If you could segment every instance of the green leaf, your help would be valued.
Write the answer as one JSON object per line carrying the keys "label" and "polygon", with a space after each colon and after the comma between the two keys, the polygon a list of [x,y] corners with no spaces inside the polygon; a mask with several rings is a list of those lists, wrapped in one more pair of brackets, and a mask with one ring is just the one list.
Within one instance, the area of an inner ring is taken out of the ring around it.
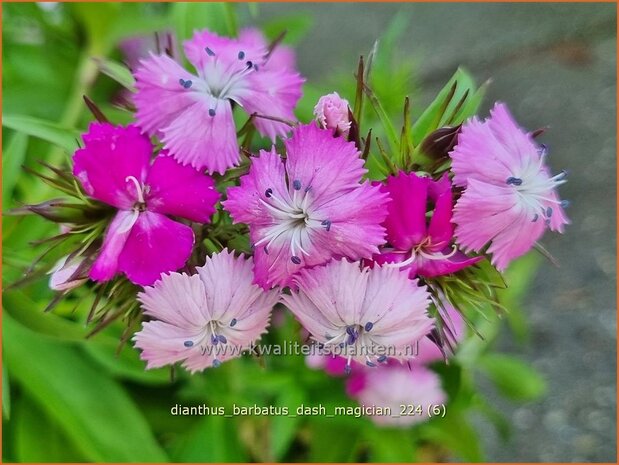
{"label": "green leaf", "polygon": [[47,414],[39,409],[28,396],[22,396],[16,404],[15,420],[13,424],[15,439],[15,453],[19,462],[24,463],[58,462],[75,463],[85,461],[85,457],[76,450],[57,423],[52,420]]}
{"label": "green leaf", "polygon": [[[452,77],[413,125],[412,135],[415,148],[419,145],[423,139],[433,131],[446,124],[450,117],[458,107],[460,108],[455,115],[466,115],[465,108],[469,111],[474,107],[474,103],[470,103],[472,96],[477,95],[476,99],[481,99],[483,92],[478,96],[475,92],[475,85],[473,80],[467,72],[459,68]],[[463,98],[465,99],[461,105],[459,105]]]}
{"label": "green leaf", "polygon": [[445,418],[437,419],[431,421],[423,425],[419,430],[420,437],[424,439],[428,439],[447,448],[457,455],[462,460],[468,462],[480,462],[484,460],[479,437],[473,427],[468,423],[463,415],[459,412],[449,411],[449,405]]}
{"label": "green leaf", "polygon": [[110,33],[113,29],[114,22],[118,18],[122,7],[120,3],[74,3],[69,5],[74,15],[79,19],[79,23],[85,27],[89,42],[89,48],[92,53],[103,53],[111,46]]}
{"label": "green leaf", "polygon": [[[285,454],[290,446],[296,435],[301,417],[281,416],[272,417],[270,423],[270,442],[271,456],[278,463]],[[281,390],[276,402],[276,407],[288,407],[290,415],[295,415],[296,408],[303,404],[304,400],[304,393],[296,384],[290,384]]]}
{"label": "green leaf", "polygon": [[279,16],[265,23],[262,29],[269,42],[275,40],[283,31],[287,32],[282,43],[289,45],[296,45],[303,39],[312,28],[314,21],[313,17],[308,13],[304,13],[295,15]]}
{"label": "green leaf", "polygon": [[226,35],[234,35],[234,31],[230,31],[230,19],[227,17],[226,4],[221,2],[179,2],[170,5],[172,22],[175,28],[179,41],[188,39],[193,35],[194,31],[206,28],[213,32]]}
{"label": "green leaf", "polygon": [[76,139],[79,137],[79,131],[61,126],[55,123],[23,115],[3,115],[2,122],[3,126],[14,130],[46,141],[56,145],[70,152],[76,151],[77,145]]}
{"label": "green leaf", "polygon": [[8,372],[6,368],[6,364],[3,364],[2,371],[2,407],[3,419],[10,420],[11,408],[10,384]]}
{"label": "green leaf", "polygon": [[2,158],[2,202],[3,210],[5,210],[10,206],[13,199],[13,192],[18,180],[25,159],[28,142],[28,135],[22,132],[17,132],[12,135],[7,147],[4,151]]}
{"label": "green leaf", "polygon": [[124,87],[133,92],[135,91],[135,80],[129,69],[125,65],[109,59],[99,58],[94,58],[101,72],[120,84]]}
{"label": "green leaf", "polygon": [[221,462],[248,462],[248,456],[238,438],[239,422],[238,418],[230,418],[214,415],[201,418],[193,430],[179,437],[179,442],[172,447],[171,459],[175,462],[194,462],[198,463]]}
{"label": "green leaf", "polygon": [[370,462],[392,463],[394,462],[407,463],[416,461],[416,449],[415,444],[408,430],[404,429],[388,428],[379,428],[373,427],[366,430],[366,440],[370,441]]}
{"label": "green leaf", "polygon": [[355,422],[353,426],[349,423],[340,422],[334,423],[333,419],[325,419],[318,417],[313,417],[311,425],[311,437],[309,457],[309,462],[335,463],[350,462],[356,461],[356,454],[358,450],[358,446],[361,433],[359,426],[361,422]]}
{"label": "green leaf", "polygon": [[121,386],[109,378],[81,355],[77,349],[69,345],[44,340],[18,323],[9,315],[3,314],[4,355],[13,378],[51,418],[59,424],[78,450],[90,461],[107,462],[166,462],[166,455],[156,442],[144,418],[131,399]]}
{"label": "green leaf", "polygon": [[546,389],[546,385],[545,381],[540,374],[525,362],[514,357],[501,354],[494,354],[490,353],[482,357],[479,361],[479,366],[488,376],[503,395],[509,398],[516,400],[528,401],[537,399],[545,393]]}

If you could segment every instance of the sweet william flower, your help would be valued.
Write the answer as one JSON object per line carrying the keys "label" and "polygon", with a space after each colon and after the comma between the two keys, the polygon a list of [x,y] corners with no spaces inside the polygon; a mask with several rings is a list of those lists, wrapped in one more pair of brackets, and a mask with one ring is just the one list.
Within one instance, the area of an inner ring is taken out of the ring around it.
{"label": "sweet william flower", "polygon": [[[382,248],[380,253],[374,255],[373,259],[376,263],[407,270],[410,276],[432,277],[454,273],[479,261],[483,257],[466,257],[453,243],[454,226],[451,221],[452,217],[453,201],[450,181],[446,174],[437,182],[428,177],[421,177],[413,173],[406,174],[401,172],[396,176],[389,176],[382,187],[391,199],[387,206],[388,215],[384,222],[386,229],[389,246]],[[435,205],[431,217],[428,221],[426,212],[429,204]]]}
{"label": "sweet william flower", "polygon": [[347,137],[351,126],[351,122],[349,116],[349,104],[347,100],[340,97],[337,92],[321,96],[314,108],[314,114],[321,127],[325,129],[329,129],[334,130],[335,134]]}
{"label": "sweet william flower", "polygon": [[457,226],[455,232],[459,244],[466,250],[480,251],[490,242],[488,252],[492,254],[492,263],[502,272],[513,259],[529,251],[547,228],[561,233],[568,222],[564,212],[567,202],[559,200],[556,188],[566,182],[566,172],[551,176],[545,160],[546,150],[535,143],[530,135],[518,126],[504,104],[497,103],[486,121],[473,118],[463,125],[457,144],[451,154],[455,185],[466,188],[455,206],[454,221]]}
{"label": "sweet william flower", "polygon": [[346,260],[334,260],[326,265],[303,270],[293,279],[299,290],[292,290],[290,295],[283,295],[282,300],[313,338],[333,353],[340,353],[347,361],[349,372],[353,360],[371,367],[386,362],[388,357],[397,360],[408,360],[414,355],[412,346],[432,329],[433,322],[426,312],[429,302],[428,290],[397,269],[380,267],[362,269],[359,262],[351,263]]}
{"label": "sweet william flower", "polygon": [[197,274],[171,273],[165,275],[151,287],[147,287],[137,296],[146,315],[154,319],[144,323],[141,330],[134,337],[135,347],[141,350],[141,358],[147,362],[147,368],[155,368],[179,362],[190,372],[201,371],[209,367],[216,367],[225,361],[239,356],[261,337],[268,327],[271,309],[279,299],[277,291],[264,291],[253,283],[252,258],[236,257],[225,248],[222,252],[207,258],[204,266],[196,268]]}
{"label": "sweet william flower", "polygon": [[191,254],[194,241],[193,231],[189,226],[170,219],[169,215],[201,223],[209,222],[219,198],[212,179],[187,166],[182,166],[171,157],[162,152],[151,162],[153,147],[149,139],[135,126],[115,126],[105,123],[92,123],[87,133],[83,135],[84,147],[75,151],[73,172],[89,196],[114,207],[118,210],[106,231],[102,246],[88,276],[95,281],[108,281],[121,271],[135,284],[148,285],[157,280],[161,273],[177,270],[183,266]]}
{"label": "sweet william flower", "polygon": [[361,180],[366,171],[355,144],[311,124],[295,128],[290,139],[285,141],[287,157],[285,163],[274,150],[260,152],[260,156],[253,159],[249,173],[241,178],[240,186],[228,189],[228,200],[222,203],[235,222],[249,224],[251,242],[254,246],[255,271],[257,283],[267,288],[276,285],[290,285],[290,278],[303,267],[323,264],[333,257],[347,257],[353,260],[372,256],[384,240],[384,229],[380,224],[386,216],[385,204],[387,197],[379,188]]}
{"label": "sweet william flower", "polygon": [[[426,421],[430,418],[429,409],[435,406],[441,406],[447,401],[447,397],[441,386],[441,381],[437,374],[422,365],[415,364],[411,366],[393,363],[381,366],[377,369],[366,369],[352,375],[347,381],[347,393],[358,401],[361,406],[390,408],[392,415],[375,415],[371,417],[374,423],[381,426],[390,426],[405,427]],[[420,406],[420,412],[416,412],[414,408],[406,408],[406,415],[400,414],[403,406]]]}
{"label": "sweet william flower", "polygon": [[[207,30],[195,32],[192,39],[184,42],[185,55],[195,69],[195,74],[189,72],[168,56],[151,54],[135,72],[137,90],[134,99],[137,109],[136,118],[140,126],[150,134],[159,135],[165,147],[180,162],[201,170],[222,173],[239,162],[239,151],[232,111],[232,102],[236,103],[250,115],[255,113],[285,120],[294,119],[293,109],[301,96],[302,78],[293,68],[291,59],[275,51],[271,53],[257,30],[244,30],[236,39],[221,37]],[[269,119],[256,118],[254,122],[259,132],[275,141],[276,136],[283,136],[290,130],[287,124]]]}

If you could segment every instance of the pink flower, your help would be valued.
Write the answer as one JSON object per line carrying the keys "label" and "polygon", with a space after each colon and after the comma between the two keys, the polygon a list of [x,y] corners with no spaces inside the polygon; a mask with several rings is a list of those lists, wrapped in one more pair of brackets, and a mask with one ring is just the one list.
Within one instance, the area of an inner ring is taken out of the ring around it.
{"label": "pink flower", "polygon": [[241,178],[240,187],[230,188],[224,206],[230,213],[235,222],[248,223],[251,238],[254,248],[256,282],[265,287],[289,284],[291,276],[305,266],[313,266],[325,263],[332,257],[345,257],[356,259],[370,256],[378,251],[377,246],[383,243],[384,229],[380,224],[387,214],[384,205],[387,195],[367,182],[359,183],[366,171],[355,145],[311,124],[295,128],[291,138],[285,141],[287,158],[285,164],[273,148],[272,152],[261,151],[260,156],[253,159],[249,173]]}
{"label": "pink flower", "polygon": [[146,315],[156,320],[143,323],[142,330],[134,335],[135,346],[142,350],[141,358],[147,362],[147,368],[156,368],[182,361],[185,368],[192,372],[200,371],[212,366],[217,367],[223,361],[240,356],[265,333],[269,321],[270,311],[279,298],[276,291],[266,292],[253,283],[252,258],[236,257],[224,248],[222,252],[207,258],[204,266],[197,268],[197,274],[172,273],[165,275],[151,287],[147,287],[138,296]]}
{"label": "pink flower", "polygon": [[491,241],[488,252],[492,254],[492,263],[500,270],[504,270],[511,260],[526,253],[544,233],[547,227],[554,231],[563,232],[565,224],[569,223],[562,208],[568,203],[557,198],[556,187],[566,182],[566,172],[551,176],[545,162],[545,149],[539,147],[527,133],[519,127],[503,104],[497,103],[486,121],[482,122],[475,118],[468,121],[463,127],[456,146],[451,154],[455,185],[467,188],[456,204],[454,218],[458,243],[466,250],[480,251]]}
{"label": "pink flower", "polygon": [[[383,248],[379,254],[374,255],[373,260],[379,264],[408,270],[410,276],[433,277],[453,273],[480,261],[482,257],[467,257],[453,245],[453,233],[454,227],[451,222],[453,203],[450,181],[446,174],[437,182],[428,177],[420,177],[413,173],[406,174],[401,172],[396,176],[388,177],[382,189],[390,195],[391,201],[387,207],[388,215],[383,224],[386,228],[389,246]],[[428,203],[435,206],[429,222],[427,218]]]}
{"label": "pink flower", "polygon": [[410,359],[413,354],[412,345],[431,330],[433,323],[426,313],[429,302],[429,295],[425,286],[420,287],[417,282],[398,270],[381,267],[361,269],[359,263],[351,263],[345,260],[339,260],[320,267],[302,270],[294,279],[299,288],[298,292],[292,291],[291,295],[282,295],[283,301],[308,332],[327,349],[346,358],[349,370],[352,360],[372,366],[384,362],[389,358],[400,360]]}
{"label": "pink flower", "polygon": [[[347,392],[363,406],[389,408],[392,415],[375,415],[370,418],[377,424],[383,426],[393,426],[406,427],[430,419],[429,411],[434,405],[441,409],[448,399],[442,388],[440,378],[432,371],[420,365],[413,365],[410,369],[407,365],[391,364],[377,369],[366,369],[361,373],[351,377],[347,382]],[[401,414],[402,406],[406,406],[405,415]],[[415,408],[419,406],[419,411]]]}
{"label": "pink flower", "polygon": [[[458,344],[464,339],[465,333],[465,322],[460,312],[450,305],[447,305],[443,311],[439,306],[443,326],[440,330],[443,336],[443,346],[444,354],[436,343],[428,337],[422,338],[419,342],[417,347],[418,351],[414,361],[417,364],[427,365],[434,362],[441,361],[450,356],[455,350]],[[432,332],[437,333],[438,328]],[[440,326],[436,322],[435,327]],[[433,336],[439,338],[437,334]]]}
{"label": "pink flower", "polygon": [[75,152],[73,157],[74,167],[73,172],[89,195],[119,210],[106,231],[102,247],[89,275],[94,281],[108,281],[121,271],[135,284],[148,285],[158,279],[161,273],[176,270],[184,266],[192,251],[194,236],[191,227],[170,219],[167,215],[184,218],[199,223],[209,222],[219,198],[212,179],[178,163],[164,153],[160,153],[151,165],[153,147],[149,140],[134,126],[123,127],[100,123],[92,123],[83,138],[85,146]]}
{"label": "pink flower", "polygon": [[[175,61],[164,55],[151,55],[135,73],[137,92],[134,98],[137,108],[136,117],[141,127],[149,133],[159,135],[165,147],[181,164],[189,164],[197,169],[207,169],[209,173],[222,172],[239,163],[239,152],[232,110],[232,102],[238,103],[249,115],[254,113],[282,119],[294,119],[293,109],[301,96],[302,77],[291,67],[291,59],[270,53],[258,30],[243,31],[237,39],[225,38],[205,30],[195,33],[192,39],[184,43],[185,54],[196,70],[196,75],[186,71]],[[258,117],[254,122],[257,129],[274,141],[277,135],[284,136],[290,128],[284,123]]]}
{"label": "pink flower", "polygon": [[340,97],[337,92],[321,96],[314,108],[314,115],[322,128],[334,130],[336,134],[347,137],[351,126],[351,122],[349,116],[349,104],[347,100]]}

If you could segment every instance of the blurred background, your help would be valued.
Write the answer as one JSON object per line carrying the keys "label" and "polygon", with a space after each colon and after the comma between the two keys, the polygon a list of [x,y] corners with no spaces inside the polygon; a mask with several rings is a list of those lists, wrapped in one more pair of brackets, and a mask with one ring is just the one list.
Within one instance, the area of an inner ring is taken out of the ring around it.
{"label": "blurred background", "polygon": [[[36,179],[21,172],[22,163],[33,167],[37,158],[63,162],[67,153],[48,143],[65,144],[90,118],[81,101],[82,94],[89,94],[113,121],[127,121],[127,114],[114,107],[121,89],[113,80],[101,75],[91,56],[125,60],[118,46],[129,36],[171,29],[182,38],[198,27],[228,28],[255,23],[271,36],[288,29],[287,42],[295,46],[299,70],[309,81],[298,115],[307,121],[318,95],[335,91],[354,101],[354,71],[360,54],[366,55],[381,38],[374,85],[388,112],[399,116],[404,95],[411,96],[413,114],[419,115],[460,65],[479,83],[492,79],[480,112],[483,116],[496,99],[508,103],[519,123],[530,129],[549,126],[541,141],[549,145],[552,170],[568,169],[570,176],[560,195],[572,202],[568,214],[572,222],[564,236],[547,235],[543,242],[560,267],[534,255],[513,272],[517,289],[508,297],[517,309],[493,333],[491,349],[521,358],[533,372],[504,373],[499,383],[493,374],[472,371],[470,384],[491,408],[465,408],[470,436],[438,423],[435,436],[420,428],[407,433],[374,428],[367,419],[327,424],[319,420],[261,419],[254,421],[170,417],[168,408],[175,403],[195,404],[202,401],[291,404],[323,402],[347,403],[341,383],[292,361],[274,360],[267,373],[251,361],[230,362],[218,374],[171,381],[166,370],[145,373],[130,346],[114,357],[119,328],[113,327],[85,343],[81,311],[74,311],[76,302],[61,303],[51,315],[41,313],[51,296],[44,279],[3,294],[3,457],[5,461],[243,461],[247,460],[330,461],[364,460],[393,461],[452,459],[502,461],[616,461],[616,4],[260,4],[225,7],[176,5],[3,4],[3,210],[17,205],[17,201],[41,201],[50,193]],[[3,283],[13,283],[37,255],[27,244],[55,231],[37,218],[3,218]],[[400,448],[406,437],[416,445],[410,455],[390,455],[390,448]],[[351,453],[325,448],[337,433]],[[294,332],[293,322],[282,323],[282,339]],[[523,378],[531,381],[521,388],[515,385]],[[453,444],[444,438],[461,435]]]}

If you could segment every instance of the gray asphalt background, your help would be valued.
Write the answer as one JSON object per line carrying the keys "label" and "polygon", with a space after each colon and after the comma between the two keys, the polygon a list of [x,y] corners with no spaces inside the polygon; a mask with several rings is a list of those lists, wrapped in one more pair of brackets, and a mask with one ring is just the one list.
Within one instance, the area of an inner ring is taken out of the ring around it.
{"label": "gray asphalt background", "polygon": [[[263,20],[304,10],[315,16],[314,27],[297,49],[301,72],[315,82],[334,70],[353,71],[359,53],[365,55],[398,11],[409,10],[412,26],[399,46],[419,63],[418,78],[424,89],[422,99],[427,103],[461,63],[480,81],[493,78],[483,113],[497,99],[507,102],[520,122],[528,128],[552,126],[543,139],[549,146],[552,170],[569,169],[570,180],[561,190],[561,196],[573,202],[568,212],[573,223],[564,236],[545,235],[544,243],[561,264],[560,270],[547,263],[542,266],[525,304],[532,326],[532,342],[523,355],[548,378],[549,394],[544,400],[523,407],[492,397],[492,401],[510,417],[516,433],[508,443],[502,443],[491,426],[479,420],[489,461],[616,461],[616,46],[616,4],[341,4],[264,4],[260,6]],[[523,352],[515,344],[505,339],[502,349]]]}

